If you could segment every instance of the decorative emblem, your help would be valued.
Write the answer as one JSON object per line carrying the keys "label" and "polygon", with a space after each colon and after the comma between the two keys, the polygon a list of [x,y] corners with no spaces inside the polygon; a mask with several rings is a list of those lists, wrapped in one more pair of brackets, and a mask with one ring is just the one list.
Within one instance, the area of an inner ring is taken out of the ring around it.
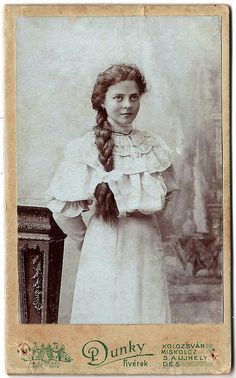
{"label": "decorative emblem", "polygon": [[35,342],[32,347],[26,343],[22,343],[18,346],[17,351],[21,359],[22,360],[29,363],[29,367],[33,367],[36,368],[48,366],[51,367],[59,367],[59,362],[71,362],[72,358],[65,352],[65,345],[60,345],[56,342],[45,345],[43,343],[39,345]]}

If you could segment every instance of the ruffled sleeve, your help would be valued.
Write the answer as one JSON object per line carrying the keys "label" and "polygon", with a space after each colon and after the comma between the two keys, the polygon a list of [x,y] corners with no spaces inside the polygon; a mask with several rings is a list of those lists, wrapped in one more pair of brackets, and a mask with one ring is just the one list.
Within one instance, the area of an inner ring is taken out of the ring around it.
{"label": "ruffled sleeve", "polygon": [[[153,177],[157,178],[161,176],[166,187],[167,193],[166,191],[165,201],[169,201],[168,202],[174,198],[174,196],[180,189],[176,182],[175,171],[172,162],[172,152],[168,145],[158,136],[153,136],[147,131],[147,137],[151,139],[152,143],[152,149],[147,157],[149,161],[150,165],[150,172]],[[155,164],[155,158],[159,162]]]}
{"label": "ruffled sleeve", "polygon": [[48,206],[52,212],[59,212],[68,217],[74,217],[79,215],[84,211],[88,211],[93,199],[93,193],[94,189],[91,185],[94,180],[94,172],[99,164],[96,158],[96,146],[92,144],[93,139],[91,133],[87,133],[84,137],[79,138],[68,144],[65,150],[64,157],[54,176],[50,186],[46,193],[46,197],[48,201]]}

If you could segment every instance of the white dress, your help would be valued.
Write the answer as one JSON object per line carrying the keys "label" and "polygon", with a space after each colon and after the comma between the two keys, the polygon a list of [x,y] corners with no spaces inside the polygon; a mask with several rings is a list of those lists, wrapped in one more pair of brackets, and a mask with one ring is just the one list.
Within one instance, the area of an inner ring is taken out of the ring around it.
{"label": "white dress", "polygon": [[[106,173],[98,158],[98,154],[93,131],[89,131],[82,137],[70,143],[66,150],[64,160],[59,167],[47,193],[50,198],[48,206],[53,212],[54,217],[64,232],[76,240],[81,253],[77,275],[71,317],[71,323],[82,324],[117,324],[166,323],[171,321],[165,265],[161,237],[158,225],[158,212],[163,208],[166,195],[178,189],[169,170],[171,166],[170,151],[166,144],[158,137],[154,137],[151,133],[134,130],[130,135],[120,135],[114,134],[114,170]],[[82,211],[87,211],[94,199],[94,192],[97,185],[102,182],[107,182],[114,195],[119,212],[118,223],[113,227],[94,215],[90,218],[87,230],[81,216]]]}

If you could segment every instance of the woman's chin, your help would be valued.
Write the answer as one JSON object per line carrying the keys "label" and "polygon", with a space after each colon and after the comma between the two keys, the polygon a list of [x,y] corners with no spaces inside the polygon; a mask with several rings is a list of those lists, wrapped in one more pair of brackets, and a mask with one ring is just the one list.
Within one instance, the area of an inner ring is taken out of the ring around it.
{"label": "woman's chin", "polygon": [[122,117],[119,121],[119,123],[120,125],[126,127],[124,126],[128,126],[134,121],[134,117],[128,116],[122,116]]}

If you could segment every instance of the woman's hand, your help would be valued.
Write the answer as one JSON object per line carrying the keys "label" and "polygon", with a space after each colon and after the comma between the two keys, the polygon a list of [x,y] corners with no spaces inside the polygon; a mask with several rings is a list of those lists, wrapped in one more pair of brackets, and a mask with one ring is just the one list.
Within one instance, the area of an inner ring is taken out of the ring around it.
{"label": "woman's hand", "polygon": [[167,207],[168,204],[172,202],[175,196],[176,191],[171,192],[167,193],[166,197],[165,195],[165,200],[163,209],[161,209],[165,211]]}

